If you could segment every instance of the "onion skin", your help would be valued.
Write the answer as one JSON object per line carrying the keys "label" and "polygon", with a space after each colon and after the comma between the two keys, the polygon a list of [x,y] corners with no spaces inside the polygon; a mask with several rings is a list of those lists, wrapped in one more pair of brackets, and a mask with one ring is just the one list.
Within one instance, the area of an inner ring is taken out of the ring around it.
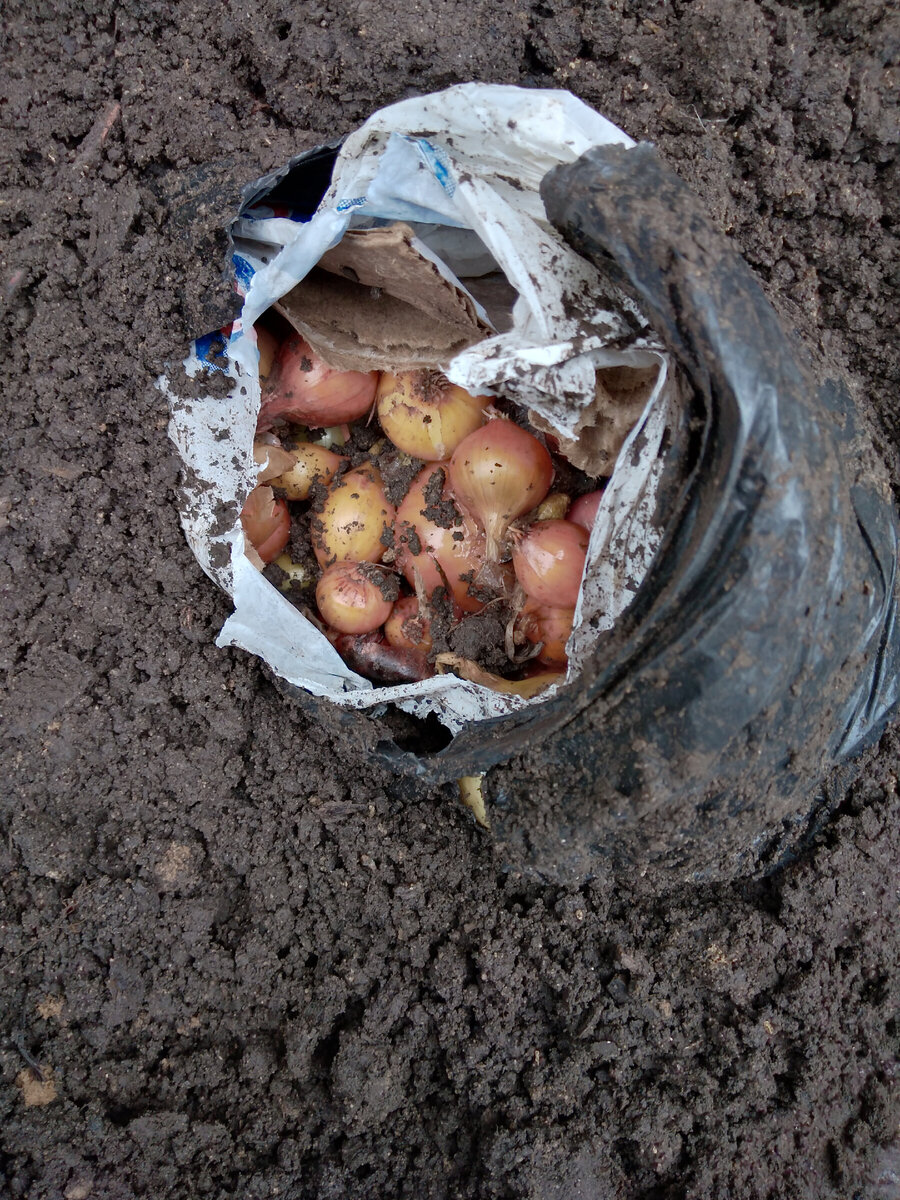
{"label": "onion skin", "polygon": [[311,524],[313,550],[320,565],[327,566],[336,561],[367,562],[380,562],[387,546],[381,539],[394,522],[395,510],[386,498],[380,473],[371,463],[366,463],[334,480],[328,492],[321,512],[313,517]]}
{"label": "onion skin", "polygon": [[524,532],[518,533],[514,540],[512,559],[518,581],[528,596],[539,604],[555,608],[575,608],[583,575],[589,536],[583,528],[567,520],[549,520],[537,522]]}
{"label": "onion skin", "polygon": [[539,661],[547,666],[565,669],[568,662],[566,644],[571,634],[574,615],[574,609],[549,607],[537,604],[530,600],[523,609],[517,625],[527,640],[533,644],[542,643],[542,647],[537,657]]}
{"label": "onion skin", "polygon": [[316,587],[316,603],[323,620],[334,629],[343,634],[366,634],[378,629],[390,615],[393,601],[385,599],[377,576],[378,569],[368,564],[349,562],[337,562],[325,570]]}
{"label": "onion skin", "polygon": [[534,512],[534,519],[538,520],[557,519],[565,519],[570,506],[570,499],[567,494],[556,492],[550,492]]}
{"label": "onion skin", "polygon": [[302,443],[289,452],[290,464],[283,472],[271,480],[272,484],[284,491],[288,499],[302,501],[307,499],[313,483],[318,482],[329,484],[344,461],[342,457],[323,447],[312,443]]}
{"label": "onion skin", "polygon": [[590,533],[596,520],[596,516],[603,494],[603,490],[597,490],[585,494],[574,501],[565,519],[580,526]]}
{"label": "onion skin", "polygon": [[436,371],[420,370],[398,374],[382,373],[376,392],[376,407],[382,429],[395,446],[406,453],[427,462],[446,460],[465,437],[484,423],[484,408],[491,402],[489,397],[474,397]]}
{"label": "onion skin", "polygon": [[414,649],[426,655],[433,647],[428,616],[419,616],[419,600],[413,596],[405,596],[396,601],[390,616],[385,623],[385,637],[388,643],[397,648]]}
{"label": "onion skin", "polygon": [[257,475],[257,483],[274,483],[280,473],[290,468],[293,462],[290,454],[282,448],[273,435],[267,434],[263,438],[272,438],[271,442],[260,439],[255,440],[253,450],[255,463],[260,468]]}
{"label": "onion skin", "polygon": [[308,343],[294,331],[280,346],[271,372],[263,389],[261,409],[258,420],[258,430],[267,430],[279,419],[320,428],[330,427],[361,418],[371,409],[378,380],[378,372],[341,372],[328,367],[312,350]]}
{"label": "onion skin", "polygon": [[269,564],[282,552],[290,537],[290,515],[286,502],[282,499],[276,499],[271,487],[257,486],[250,493],[241,513],[240,520],[246,536],[264,563]]}
{"label": "onion skin", "polygon": [[363,636],[340,635],[332,639],[336,649],[351,669],[377,682],[385,684],[397,684],[417,682],[434,674],[434,670],[422,652],[403,647],[395,647],[382,640],[377,633]]}
{"label": "onion skin", "polygon": [[264,325],[257,323],[254,327],[257,339],[257,346],[259,357],[258,370],[260,381],[264,382],[272,372],[274,361],[278,351],[278,340]]}
{"label": "onion skin", "polygon": [[544,446],[532,435],[509,419],[495,418],[463,439],[450,460],[449,477],[451,492],[477,519],[486,531],[486,558],[495,562],[500,556],[500,545],[511,521],[538,506],[550,490],[554,472],[551,458]]}
{"label": "onion skin", "polygon": [[461,523],[449,529],[441,527],[426,517],[423,511],[428,507],[425,492],[435,471],[439,470],[444,474],[443,498],[448,500],[447,463],[436,463],[426,467],[418,474],[397,510],[394,532],[396,563],[412,587],[416,587],[416,571],[418,571],[427,597],[431,597],[436,588],[446,586],[456,604],[462,611],[472,613],[480,610],[485,603],[469,593],[470,581],[466,576],[476,577],[484,562],[484,538],[471,516],[463,512]]}

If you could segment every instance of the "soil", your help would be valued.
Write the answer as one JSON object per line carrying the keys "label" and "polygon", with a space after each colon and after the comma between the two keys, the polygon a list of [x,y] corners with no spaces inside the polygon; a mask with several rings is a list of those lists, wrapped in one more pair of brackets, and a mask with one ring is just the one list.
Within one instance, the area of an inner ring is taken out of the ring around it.
{"label": "soil", "polygon": [[454,792],[398,779],[344,737],[344,726],[284,700],[255,659],[213,645],[229,606],[192,559],[176,520],[177,465],[155,379],[195,335],[218,327],[233,311],[220,240],[245,185],[303,149],[344,134],[382,104],[470,78],[572,90],[639,139],[652,139],[750,261],[779,311],[854,379],[880,449],[900,485],[900,419],[896,338],[900,19],[894,6],[867,0],[784,6],[769,0],[497,5],[490,0],[402,8],[363,1],[245,5],[48,2],[4,7],[0,113],[3,142],[2,267],[7,398],[0,490],[3,702],[0,1194],[37,1200],[407,1196],[622,1200],[883,1200],[900,1195],[897,992],[898,732],[887,732],[811,847],[768,878],[712,886],[609,871],[581,888],[550,885],[508,869]]}

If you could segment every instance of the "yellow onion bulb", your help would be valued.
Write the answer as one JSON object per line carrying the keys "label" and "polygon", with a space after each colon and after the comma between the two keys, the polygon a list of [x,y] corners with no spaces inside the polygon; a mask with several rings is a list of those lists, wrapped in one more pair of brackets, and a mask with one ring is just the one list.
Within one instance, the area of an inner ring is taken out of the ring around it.
{"label": "yellow onion bulb", "polygon": [[418,650],[426,654],[432,649],[433,643],[430,630],[430,619],[424,614],[420,615],[419,600],[414,596],[406,596],[397,600],[388,619],[385,623],[385,638],[390,645],[399,648]]}
{"label": "yellow onion bulb", "polygon": [[566,519],[582,527],[590,533],[596,520],[596,516],[603,494],[603,489],[584,494],[574,501],[566,516]]}
{"label": "yellow onion bulb", "polygon": [[372,463],[364,464],[332,480],[321,511],[313,515],[310,525],[314,553],[320,566],[327,566],[336,561],[367,562],[380,562],[386,548],[388,533],[395,517],[395,510],[386,498],[380,473]]}
{"label": "yellow onion bulb", "polygon": [[290,537],[290,514],[285,500],[275,498],[272,487],[257,486],[250,493],[241,513],[240,520],[247,537],[264,563],[270,563],[282,552]]}
{"label": "yellow onion bulb", "polygon": [[[378,629],[390,615],[393,602],[386,597],[383,582],[388,578],[386,572],[370,563],[339,561],[325,570],[316,587],[316,603],[321,617],[332,629],[345,634],[365,634]],[[394,580],[394,594],[396,594],[396,580]]]}
{"label": "yellow onion bulb", "polygon": [[495,418],[463,439],[450,459],[449,480],[452,493],[479,521],[486,534],[486,557],[494,562],[500,557],[500,546],[511,521],[535,508],[547,495],[553,479],[553,465],[548,451],[535,437],[509,419]]}
{"label": "yellow onion bulb", "polygon": [[383,372],[376,391],[376,405],[379,421],[386,435],[395,446],[406,453],[427,462],[447,460],[464,437],[485,423],[484,410],[491,398],[484,396],[474,397],[437,371],[417,370],[398,374]]}
{"label": "yellow onion bulb", "polygon": [[574,608],[559,608],[541,605],[529,600],[522,610],[517,623],[519,628],[527,640],[533,644],[543,643],[537,657],[540,662],[548,666],[566,668],[568,660],[566,646],[572,631]]}
{"label": "yellow onion bulb", "polygon": [[537,521],[525,531],[514,535],[512,559],[517,579],[528,596],[537,603],[553,607],[574,608],[577,601],[584,569],[589,538],[585,529],[567,520]]}
{"label": "yellow onion bulb", "polygon": [[447,484],[447,463],[429,465],[419,472],[397,510],[394,532],[396,563],[412,587],[418,588],[420,580],[426,596],[430,598],[436,588],[446,586],[458,607],[465,612],[477,612],[485,605],[469,591],[484,563],[484,536],[470,515],[457,510],[459,519],[447,528],[425,514],[430,508],[429,499],[438,488],[433,481],[437,471],[441,477],[438,498],[442,503],[450,499]]}
{"label": "yellow onion bulb", "polygon": [[307,500],[312,485],[317,482],[329,485],[344,460],[341,456],[319,445],[311,443],[301,443],[289,452],[282,452],[288,455],[288,465],[282,469],[282,473],[271,480],[273,485],[283,490],[289,500]]}
{"label": "yellow onion bulb", "polygon": [[315,354],[307,342],[294,332],[279,347],[271,373],[264,386],[258,424],[259,429],[269,429],[279,419],[321,428],[331,427],[358,419],[371,410],[378,379],[378,372],[339,371],[329,367]]}

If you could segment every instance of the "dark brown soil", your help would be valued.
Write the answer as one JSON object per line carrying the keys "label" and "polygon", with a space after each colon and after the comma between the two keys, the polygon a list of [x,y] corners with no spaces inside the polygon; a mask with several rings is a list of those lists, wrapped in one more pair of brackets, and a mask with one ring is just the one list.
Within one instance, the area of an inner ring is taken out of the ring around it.
{"label": "dark brown soil", "polygon": [[884,1200],[898,1195],[897,988],[898,734],[888,733],[813,848],[768,881],[715,887],[605,876],[579,890],[539,884],[505,869],[450,787],[432,792],[398,780],[278,693],[255,660],[212,644],[229,606],[193,561],[175,517],[177,470],[155,377],[231,309],[217,232],[239,203],[240,187],[304,148],[346,132],[383,103],[469,78],[570,88],[639,138],[651,138],[747,256],[779,309],[857,380],[881,449],[900,481],[897,248],[900,21],[895,6],[870,0],[782,5],[770,0],[499,5],[490,0],[399,6],[359,1],[245,5],[48,2],[5,5],[0,95],[6,415],[0,500],[4,694],[0,935],[0,1194],[31,1199],[492,1197],[501,1200]]}

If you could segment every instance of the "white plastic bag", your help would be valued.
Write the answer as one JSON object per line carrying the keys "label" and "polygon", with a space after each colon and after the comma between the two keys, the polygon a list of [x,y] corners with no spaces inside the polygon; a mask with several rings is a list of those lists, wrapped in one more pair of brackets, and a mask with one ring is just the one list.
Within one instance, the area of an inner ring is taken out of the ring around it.
{"label": "white plastic bag", "polygon": [[[611,366],[656,367],[656,378],[642,414],[618,457],[593,528],[569,652],[569,674],[577,673],[600,630],[609,628],[632,599],[656,550],[660,533],[651,525],[664,436],[677,399],[670,363],[639,311],[564,243],[547,221],[538,189],[545,172],[602,143],[634,144],[624,133],[568,93],[466,83],[433,95],[404,101],[376,113],[343,143],[329,188],[313,218],[299,223],[258,204],[233,226],[236,283],[245,301],[228,339],[226,372],[235,382],[229,397],[184,398],[173,377],[160,380],[171,406],[170,434],[187,466],[181,518],[189,543],[205,571],[232,596],[235,608],[216,641],[258,654],[283,679],[345,707],[368,708],[390,701],[421,717],[433,711],[455,733],[466,723],[541,701],[506,695],[446,673],[412,684],[378,689],[348,668],[327,639],[254,567],[244,553],[244,534],[236,518],[258,475],[252,447],[261,397],[253,322],[303,278],[348,230],[383,221],[404,221],[416,232],[416,246],[455,284],[495,263],[519,295],[512,312],[512,327],[476,343],[440,365],[450,379],[474,394],[498,394],[517,402],[563,438],[575,438],[595,394],[596,369]],[[208,369],[195,344],[184,370],[196,381]]]}

